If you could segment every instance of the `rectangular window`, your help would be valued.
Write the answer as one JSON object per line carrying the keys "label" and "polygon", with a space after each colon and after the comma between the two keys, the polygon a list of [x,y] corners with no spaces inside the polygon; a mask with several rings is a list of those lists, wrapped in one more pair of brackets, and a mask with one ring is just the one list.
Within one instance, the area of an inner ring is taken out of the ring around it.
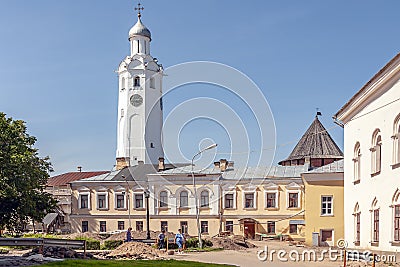
{"label": "rectangular window", "polygon": [[275,222],[270,222],[272,221],[268,222],[267,223],[267,233],[270,234],[275,234]]}
{"label": "rectangular window", "polygon": [[124,201],[125,203],[125,196],[123,194],[120,194],[116,195],[116,207],[117,209],[121,209],[125,208]]}
{"label": "rectangular window", "polygon": [[208,221],[201,221],[201,233],[208,233]]}
{"label": "rectangular window", "polygon": [[188,234],[188,222],[186,221],[181,221],[180,224],[180,226],[182,233],[187,234]]}
{"label": "rectangular window", "polygon": [[143,194],[135,194],[135,208],[137,209],[142,208],[144,207],[143,202]]}
{"label": "rectangular window", "polygon": [[395,205],[394,212],[394,241],[400,241],[400,205]]}
{"label": "rectangular window", "polygon": [[374,210],[373,213],[373,242],[379,242],[379,210]]}
{"label": "rectangular window", "polygon": [[276,205],[276,193],[267,193],[267,208],[274,208],[278,207]]}
{"label": "rectangular window", "polygon": [[80,208],[83,209],[87,209],[88,207],[89,202],[88,201],[89,199],[88,198],[89,196],[85,194],[86,195],[80,195]]}
{"label": "rectangular window", "polygon": [[233,221],[226,221],[225,227],[225,231],[232,233],[233,233]]}
{"label": "rectangular window", "polygon": [[136,231],[143,231],[143,221],[136,221]]}
{"label": "rectangular window", "polygon": [[333,197],[331,196],[322,196],[321,199],[321,215],[333,215],[333,211],[332,207],[333,201]]}
{"label": "rectangular window", "polygon": [[234,208],[234,194],[230,193],[229,194],[225,194],[225,208]]}
{"label": "rectangular window", "polygon": [[161,221],[161,232],[163,230],[167,232],[168,232],[168,222],[166,221]]}
{"label": "rectangular window", "polygon": [[290,226],[289,233],[292,234],[297,234],[297,224],[290,224]]}
{"label": "rectangular window", "polygon": [[321,241],[323,242],[332,241],[333,235],[333,231],[331,230],[321,230]]}
{"label": "rectangular window", "polygon": [[254,208],[254,193],[246,193],[245,196],[245,208]]}
{"label": "rectangular window", "polygon": [[88,232],[88,221],[82,221],[82,233]]}
{"label": "rectangular window", "polygon": [[124,222],[125,221],[118,221],[118,230],[124,230],[125,229]]}
{"label": "rectangular window", "polygon": [[356,242],[360,242],[360,213],[357,213],[356,216],[356,240],[355,240]]}
{"label": "rectangular window", "polygon": [[100,232],[106,232],[106,221],[100,221]]}
{"label": "rectangular window", "polygon": [[296,208],[300,207],[298,205],[298,193],[289,193],[289,203],[288,207],[291,208]]}
{"label": "rectangular window", "polygon": [[106,195],[104,194],[99,194],[98,197],[98,209],[105,209],[106,207]]}

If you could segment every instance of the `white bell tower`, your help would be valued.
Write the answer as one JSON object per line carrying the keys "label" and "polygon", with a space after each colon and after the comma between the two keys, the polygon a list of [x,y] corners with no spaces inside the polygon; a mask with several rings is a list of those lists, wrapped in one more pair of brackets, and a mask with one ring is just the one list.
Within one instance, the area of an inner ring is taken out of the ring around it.
{"label": "white bell tower", "polygon": [[163,157],[162,141],[162,126],[163,122],[162,99],[162,87],[163,67],[150,54],[151,33],[141,21],[141,12],[143,9],[139,3],[137,8],[134,9],[138,11],[138,18],[137,23],[129,30],[130,54],[120,64],[118,69],[119,83],[118,110],[117,149],[116,153],[117,169],[120,169],[126,166],[132,166],[136,165],[141,161],[152,164],[158,164],[159,157]]}

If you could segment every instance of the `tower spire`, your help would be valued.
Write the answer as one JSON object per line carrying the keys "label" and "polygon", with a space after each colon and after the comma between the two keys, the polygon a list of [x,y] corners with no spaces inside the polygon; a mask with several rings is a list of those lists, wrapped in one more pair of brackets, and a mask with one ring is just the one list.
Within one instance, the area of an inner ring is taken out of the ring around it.
{"label": "tower spire", "polygon": [[134,8],[135,11],[138,11],[138,18],[142,17],[141,16],[141,11],[145,10],[144,9],[140,3],[141,2],[138,2],[137,7]]}

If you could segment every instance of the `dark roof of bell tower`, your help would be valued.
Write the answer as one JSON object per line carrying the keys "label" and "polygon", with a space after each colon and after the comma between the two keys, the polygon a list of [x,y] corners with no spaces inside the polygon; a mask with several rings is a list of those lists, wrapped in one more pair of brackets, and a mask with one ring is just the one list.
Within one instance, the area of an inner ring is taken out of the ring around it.
{"label": "dark roof of bell tower", "polygon": [[325,128],[319,120],[317,115],[312,123],[295,147],[287,159],[284,160],[278,163],[281,164],[286,161],[296,160],[301,159],[308,157],[316,159],[343,159],[343,153],[334,141]]}

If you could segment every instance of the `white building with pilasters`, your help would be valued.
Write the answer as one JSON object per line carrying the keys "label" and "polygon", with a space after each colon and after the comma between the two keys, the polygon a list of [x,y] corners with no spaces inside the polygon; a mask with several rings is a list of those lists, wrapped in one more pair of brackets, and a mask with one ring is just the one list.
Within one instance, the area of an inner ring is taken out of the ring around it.
{"label": "white building with pilasters", "polygon": [[391,251],[396,251],[400,249],[400,120],[400,54],[398,54],[352,97],[338,112],[333,118],[344,127],[344,196],[345,238],[351,248]]}

